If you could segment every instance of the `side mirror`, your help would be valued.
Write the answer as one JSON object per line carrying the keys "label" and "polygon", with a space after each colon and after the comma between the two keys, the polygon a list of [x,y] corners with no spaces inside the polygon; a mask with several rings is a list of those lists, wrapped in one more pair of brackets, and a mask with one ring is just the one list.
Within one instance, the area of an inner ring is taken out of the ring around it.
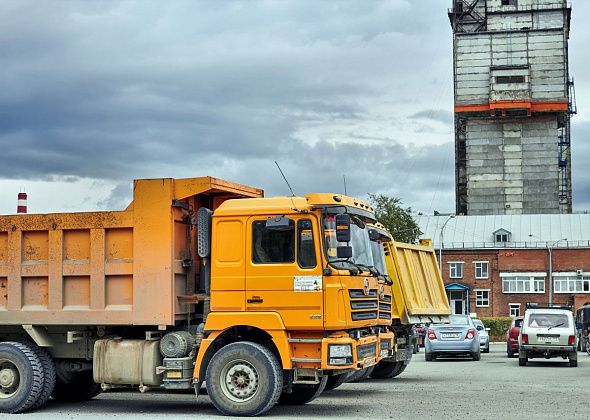
{"label": "side mirror", "polygon": [[337,249],[337,258],[340,259],[348,259],[352,257],[352,247],[350,246],[338,246]]}
{"label": "side mirror", "polygon": [[338,214],[335,216],[336,232],[336,238],[338,242],[342,242],[347,243],[351,241],[351,220],[349,214]]}
{"label": "side mirror", "polygon": [[288,218],[282,215],[279,215],[274,218],[268,219],[265,224],[265,228],[269,230],[278,231],[288,231],[294,229],[294,222]]}
{"label": "side mirror", "polygon": [[380,236],[378,231],[374,229],[369,229],[368,231],[369,235],[369,239],[372,241],[378,241]]}

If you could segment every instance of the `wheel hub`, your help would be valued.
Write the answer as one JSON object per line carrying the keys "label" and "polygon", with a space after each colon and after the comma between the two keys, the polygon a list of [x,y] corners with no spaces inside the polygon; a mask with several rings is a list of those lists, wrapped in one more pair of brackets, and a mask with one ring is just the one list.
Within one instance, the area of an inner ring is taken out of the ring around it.
{"label": "wheel hub", "polygon": [[15,365],[11,362],[7,360],[0,360],[0,398],[9,398],[13,396],[16,392],[20,384],[20,376],[18,370]]}
{"label": "wheel hub", "polygon": [[228,398],[236,402],[244,402],[252,398],[257,392],[259,385],[259,380],[258,373],[253,365],[243,360],[239,361],[236,361],[224,369],[221,376],[221,382],[224,393]]}

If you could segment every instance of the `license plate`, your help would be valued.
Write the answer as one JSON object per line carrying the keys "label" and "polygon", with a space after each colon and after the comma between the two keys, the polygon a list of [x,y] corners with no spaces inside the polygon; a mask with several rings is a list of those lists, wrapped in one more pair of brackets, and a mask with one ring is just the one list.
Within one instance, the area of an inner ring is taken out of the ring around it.
{"label": "license plate", "polygon": [[167,374],[167,378],[172,379],[181,379],[182,377],[182,372],[180,371],[168,371]]}
{"label": "license plate", "polygon": [[538,340],[541,342],[549,343],[551,344],[555,344],[559,343],[559,338],[557,337],[538,337]]}
{"label": "license plate", "polygon": [[461,337],[461,334],[459,333],[441,333],[441,337],[444,338],[453,339],[457,339]]}
{"label": "license plate", "polygon": [[370,367],[376,364],[376,359],[374,358],[368,358],[364,360],[364,367]]}

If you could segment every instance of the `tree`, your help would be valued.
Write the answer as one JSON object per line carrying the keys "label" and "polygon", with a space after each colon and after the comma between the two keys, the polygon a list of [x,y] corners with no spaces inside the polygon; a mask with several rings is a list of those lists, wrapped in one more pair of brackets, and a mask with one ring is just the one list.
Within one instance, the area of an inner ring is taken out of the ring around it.
{"label": "tree", "polygon": [[422,233],[418,225],[411,214],[411,207],[403,209],[401,200],[399,198],[388,196],[384,194],[369,194],[370,202],[374,208],[377,221],[384,225],[386,229],[390,232],[395,240],[400,242],[413,243],[417,242],[418,238]]}

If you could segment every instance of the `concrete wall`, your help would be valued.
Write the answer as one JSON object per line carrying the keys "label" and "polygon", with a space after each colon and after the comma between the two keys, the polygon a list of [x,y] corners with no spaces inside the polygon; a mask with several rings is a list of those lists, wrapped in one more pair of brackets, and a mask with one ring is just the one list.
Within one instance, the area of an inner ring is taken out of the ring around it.
{"label": "concrete wall", "polygon": [[469,119],[467,123],[467,137],[466,141],[467,157],[467,181],[468,215],[505,214],[559,213],[557,140],[557,117],[553,116],[519,119]]}

